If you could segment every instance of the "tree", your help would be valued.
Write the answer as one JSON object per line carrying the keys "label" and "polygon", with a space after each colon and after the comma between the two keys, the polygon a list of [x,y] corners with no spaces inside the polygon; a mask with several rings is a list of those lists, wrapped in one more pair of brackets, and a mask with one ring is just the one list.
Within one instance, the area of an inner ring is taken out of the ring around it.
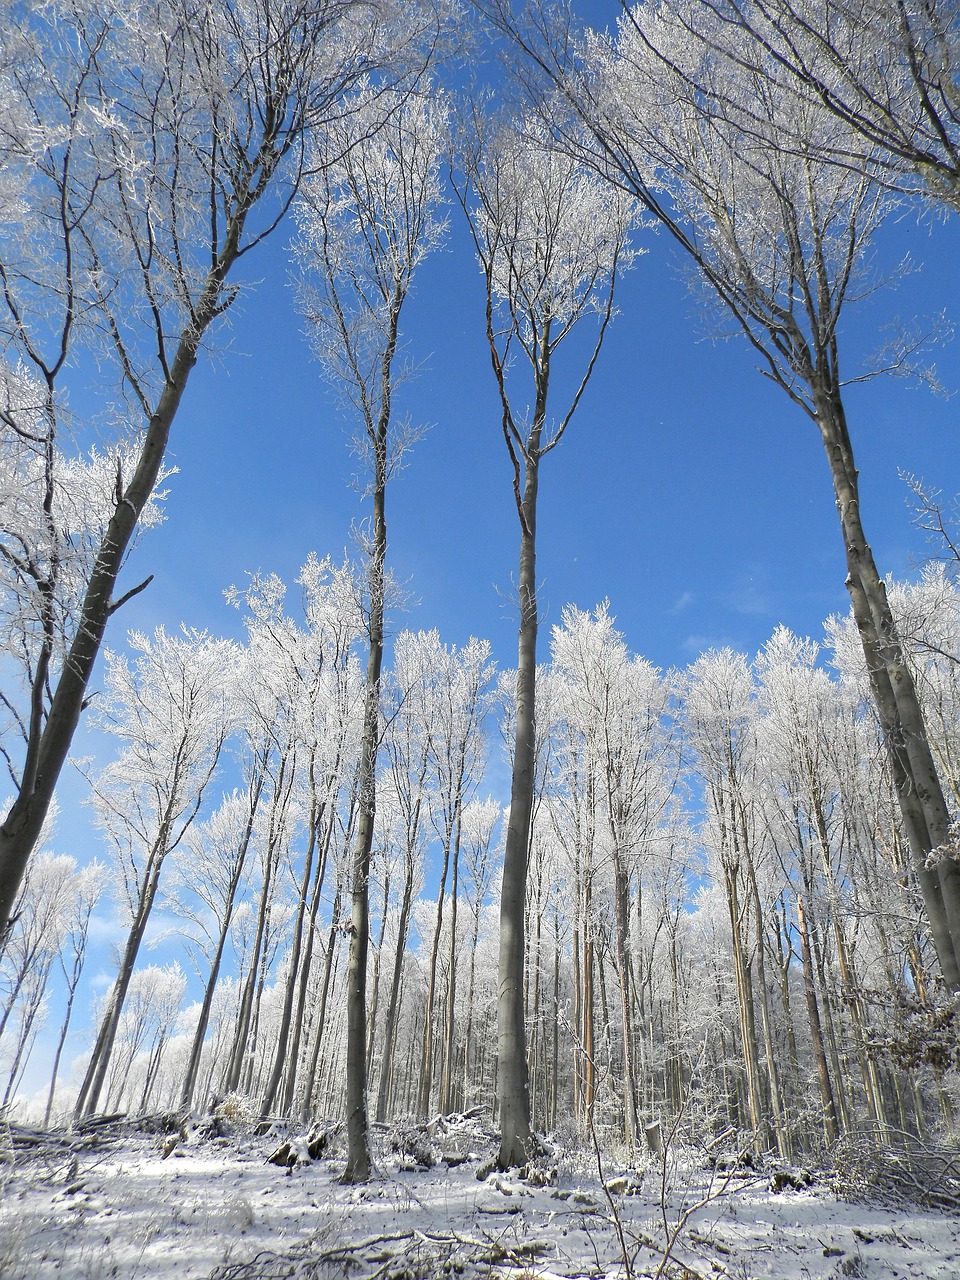
{"label": "tree", "polygon": [[[513,489],[520,526],[520,551],[517,584],[520,615],[513,766],[501,894],[498,1075],[501,1129],[500,1166],[506,1168],[525,1163],[531,1152],[530,1104],[527,1075],[523,988],[525,894],[534,786],[536,653],[538,624],[536,560],[537,505],[541,460],[560,443],[592,375],[613,310],[615,276],[633,260],[624,245],[634,219],[634,205],[567,157],[550,150],[545,137],[531,137],[528,122],[494,123],[477,112],[460,133],[458,163],[462,175],[456,193],[469,223],[485,284],[487,342],[501,409],[501,427],[512,472]],[[581,320],[596,316],[599,332],[580,381],[561,416],[549,418],[551,377],[556,351]],[[509,363],[516,350],[530,379],[529,390],[519,395]]]}
{"label": "tree", "polygon": [[95,860],[79,870],[74,891],[71,895],[71,909],[68,919],[68,934],[69,948],[65,943],[61,948],[58,956],[66,984],[66,1000],[51,1072],[50,1086],[44,1116],[44,1125],[49,1124],[54,1104],[60,1064],[71,1020],[76,994],[86,957],[86,949],[92,914],[105,887],[105,865]]}
{"label": "tree", "polygon": [[397,1085],[396,1046],[400,1014],[401,988],[415,898],[422,885],[429,807],[426,789],[431,757],[431,738],[426,712],[427,698],[425,674],[421,665],[423,650],[414,634],[405,630],[395,639],[392,669],[384,690],[385,733],[383,746],[386,763],[377,792],[394,818],[395,838],[403,853],[403,878],[396,924],[393,967],[383,1025],[381,1067],[376,1106],[376,1122],[385,1123],[392,1093]]}
{"label": "tree", "polygon": [[[418,71],[433,23],[417,6],[354,0],[200,0],[161,0],[137,7],[86,0],[54,0],[5,25],[0,252],[0,383],[22,387],[0,398],[0,427],[5,451],[24,455],[17,479],[28,491],[27,526],[18,521],[2,529],[3,610],[16,613],[17,679],[1,695],[19,741],[4,751],[17,794],[0,827],[0,939],[5,929],[80,717],[108,620],[143,584],[116,596],[117,581],[139,524],[163,475],[167,444],[190,374],[212,329],[238,297],[234,268],[278,226],[301,181],[307,138],[340,112],[343,93],[377,70],[391,79]],[[103,373],[102,420],[91,424],[119,441],[99,463],[98,505],[76,527],[57,519],[64,493],[82,493],[73,479],[64,383],[83,355],[96,358]]]}
{"label": "tree", "polygon": [[762,370],[807,414],[823,442],[840,519],[848,570],[847,582],[891,762],[900,809],[940,963],[948,986],[960,987],[960,865],[954,855],[949,819],[912,676],[861,519],[859,479],[845,410],[839,352],[841,311],[865,286],[865,261],[872,236],[888,210],[885,194],[860,166],[837,166],[824,155],[845,148],[851,130],[812,93],[780,85],[771,54],[732,43],[721,16],[706,11],[695,32],[679,6],[666,3],[628,11],[615,35],[593,33],[573,43],[568,26],[552,24],[538,5],[533,25],[524,30],[501,16],[539,71],[547,75],[556,91],[543,108],[557,120],[554,142],[584,158],[637,198],[666,226],[760,356]]}
{"label": "tree", "polygon": [[859,166],[893,187],[907,187],[960,211],[960,37],[955,0],[935,0],[931,3],[907,4],[897,0],[749,0],[709,0],[686,9],[685,20],[692,31],[701,28],[701,13],[708,13],[711,24],[718,17],[725,33],[719,47],[725,57],[737,60],[736,48],[754,45],[764,53],[768,73],[786,90],[813,95],[851,131],[840,146],[828,141],[823,155],[843,167]]}
{"label": "tree", "polygon": [[[117,1032],[116,1047],[106,1085],[107,1109],[118,1109],[122,1106],[139,1114],[144,1113],[159,1074],[159,1068],[181,1005],[185,989],[185,977],[177,962],[166,966],[148,965],[137,971],[130,982]],[[107,994],[108,1006],[113,992]]]}
{"label": "tree", "polygon": [[168,856],[180,846],[196,818],[219,761],[230,726],[229,706],[237,654],[233,644],[196,633],[171,638],[160,628],[152,638],[133,633],[129,643],[138,656],[132,666],[124,657],[109,654],[105,698],[99,714],[101,723],[123,743],[119,757],[93,778],[93,801],[101,828],[114,848],[120,880],[120,895],[129,917],[129,930],[120,960],[118,976],[104,1010],[99,1032],[76,1104],[77,1120],[94,1113],[99,1103],[126,998]]}
{"label": "tree", "polygon": [[82,883],[73,858],[44,851],[38,857],[24,881],[18,901],[14,926],[0,962],[0,1040],[4,1050],[4,1069],[8,1068],[7,1081],[0,1106],[6,1108],[27,1065],[33,1042],[44,1020],[50,976],[70,928],[72,905]]}
{"label": "tree", "polygon": [[369,472],[370,520],[364,534],[366,573],[365,621],[368,650],[358,784],[358,818],[352,859],[350,945],[347,984],[347,1115],[348,1153],[344,1182],[363,1182],[370,1177],[366,1083],[366,975],[369,934],[369,878],[376,813],[376,775],[381,732],[380,691],[387,582],[386,496],[388,481],[410,441],[394,422],[393,407],[401,313],[418,266],[442,239],[445,225],[438,213],[441,202],[439,166],[447,128],[445,105],[422,96],[379,95],[366,88],[358,93],[340,127],[330,129],[314,162],[321,173],[305,184],[298,210],[300,233],[297,257],[307,279],[300,294],[317,357],[359,426],[357,445]]}
{"label": "tree", "polygon": [[645,892],[644,871],[652,859],[660,827],[668,820],[679,767],[675,747],[666,728],[672,684],[644,660],[630,657],[605,603],[591,616],[569,605],[564,611],[561,626],[552,629],[552,670],[560,682],[559,712],[565,724],[564,740],[574,769],[585,767],[590,774],[588,790],[597,808],[598,850],[611,887],[616,968],[620,994],[620,1023],[623,1057],[624,1138],[632,1149],[639,1136],[634,1022],[635,984],[631,937],[631,902]]}
{"label": "tree", "polygon": [[473,638],[459,650],[442,646],[438,632],[420,633],[413,642],[421,649],[419,660],[424,674],[426,701],[425,707],[433,788],[430,797],[430,818],[441,845],[441,865],[433,939],[430,950],[418,1111],[424,1119],[429,1115],[433,1077],[434,1033],[433,1028],[437,972],[448,877],[451,881],[449,934],[450,949],[439,1110],[449,1112],[455,1015],[457,916],[462,809],[479,784],[485,744],[484,721],[491,704],[490,687],[494,674],[489,642]]}
{"label": "tree", "polygon": [[[341,793],[352,789],[348,760],[355,758],[360,677],[354,650],[364,627],[358,606],[359,588],[352,565],[336,568],[311,556],[299,578],[305,594],[306,634],[299,635],[292,627],[273,637],[282,666],[286,668],[290,717],[303,761],[295,789],[301,830],[306,846],[298,889],[282,1011],[273,1064],[261,1107],[264,1117],[272,1111],[279,1098],[281,1112],[287,1113],[293,1101],[312,952],[312,941],[340,808]],[[298,1016],[294,1019],[295,998]]]}
{"label": "tree", "polygon": [[[174,885],[172,909],[194,924],[195,934],[184,930],[185,941],[208,961],[209,968],[181,1090],[179,1106],[188,1112],[193,1104],[203,1047],[235,907],[245,871],[255,821],[266,779],[266,767],[262,754],[251,752],[249,777],[245,796],[236,790],[224,799],[207,820],[195,826],[182,846],[182,863],[174,854],[174,876],[179,883]],[[188,886],[197,899],[195,903],[185,904],[179,891]]]}
{"label": "tree", "polygon": [[489,798],[485,801],[472,801],[464,807],[461,822],[461,834],[466,853],[466,896],[472,920],[470,943],[467,949],[469,960],[466,1000],[467,1008],[467,1021],[463,1041],[464,1083],[464,1107],[470,1107],[477,1085],[473,1060],[473,1045],[476,1021],[475,1003],[477,950],[483,910],[492,875],[491,858],[491,846],[502,815],[500,804]]}

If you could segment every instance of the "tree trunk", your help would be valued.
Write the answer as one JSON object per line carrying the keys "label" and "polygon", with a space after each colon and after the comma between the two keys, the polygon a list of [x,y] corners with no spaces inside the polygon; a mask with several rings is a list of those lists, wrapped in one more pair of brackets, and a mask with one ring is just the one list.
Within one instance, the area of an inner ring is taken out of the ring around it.
{"label": "tree trunk", "polygon": [[384,1123],[387,1117],[399,1006],[402,975],[412,908],[414,877],[414,864],[412,850],[408,842],[404,886],[400,912],[396,950],[384,1028],[383,1053],[375,1116],[378,1123]]}
{"label": "tree trunk", "polygon": [[825,1050],[817,1001],[809,936],[802,899],[798,898],[797,905],[798,930],[800,937],[804,984],[813,1051],[821,1097],[824,1128],[828,1143],[835,1142],[839,1135],[839,1126]]}
{"label": "tree trunk", "polygon": [[388,389],[390,365],[395,348],[400,306],[393,315],[392,340],[383,359],[384,394],[375,437],[372,441],[374,461],[372,542],[368,567],[369,612],[368,636],[369,642],[358,788],[358,819],[352,870],[350,942],[347,967],[347,1006],[346,1115],[348,1153],[342,1181],[348,1184],[368,1181],[372,1170],[368,1133],[366,1049],[366,977],[369,940],[369,880],[376,811],[376,776],[380,731],[380,684],[383,653],[385,572],[387,537],[385,506],[387,474],[387,432],[390,410]]}
{"label": "tree trunk", "polygon": [[311,758],[309,768],[311,783],[311,799],[308,842],[293,931],[292,945],[285,987],[283,1004],[272,1068],[260,1108],[261,1119],[268,1117],[273,1108],[279,1091],[285,1068],[294,1002],[298,983],[303,935],[304,920],[307,912],[307,901],[317,843],[317,825],[320,819],[317,809],[316,789],[313,776],[314,763]]}
{"label": "tree trunk", "polygon": [[755,937],[760,996],[761,1023],[778,1153],[783,1160],[792,1160],[792,1144],[785,1117],[778,1059],[774,1043],[769,1005],[769,995],[764,954],[765,944],[765,931],[755,867],[751,856],[747,858],[748,879],[755,917]]}
{"label": "tree trunk", "polygon": [[369,1003],[367,1029],[367,1050],[366,1067],[368,1079],[372,1071],[374,1041],[379,1003],[381,959],[386,931],[388,906],[390,891],[390,877],[388,872],[384,885],[384,903],[381,918],[379,936],[375,945],[371,993]]}
{"label": "tree trunk", "polygon": [[[305,949],[300,971],[295,1015],[293,1021],[293,1031],[286,1064],[286,1076],[280,1104],[281,1115],[288,1116],[293,1105],[301,1056],[301,1048],[305,1026],[305,1015],[309,984],[313,963],[314,942],[330,847],[336,822],[336,796],[338,784],[332,781],[328,797],[328,813],[321,854],[314,882],[307,928]],[[337,777],[340,762],[338,756]]]}
{"label": "tree trunk", "polygon": [[452,833],[448,825],[443,838],[443,858],[437,900],[437,911],[428,969],[422,1056],[418,1090],[418,1113],[423,1120],[429,1116],[433,1077],[433,1038],[434,1010],[436,999],[436,977],[443,919],[443,910],[451,847]]}
{"label": "tree trunk", "polygon": [[623,1055],[624,1138],[629,1152],[635,1151],[638,1132],[637,1098],[633,1062],[633,1038],[630,1011],[629,911],[629,883],[611,821],[611,834],[614,840],[613,853],[615,886],[614,891],[615,910],[616,952],[620,992],[620,1014]]}
{"label": "tree trunk", "polygon": [[338,884],[334,900],[331,926],[329,932],[316,1026],[313,1035],[313,1042],[307,1074],[307,1086],[304,1096],[300,1119],[306,1124],[311,1121],[318,1094],[317,1088],[320,1054],[325,1028],[330,986],[338,940],[340,936],[339,921],[341,906],[341,890]]}
{"label": "tree trunk", "polygon": [[904,655],[887,596],[861,523],[858,481],[850,438],[839,394],[818,393],[817,402],[818,423],[829,462],[846,551],[848,571],[847,584],[889,756],[899,804],[936,949],[946,983],[953,990],[960,990],[960,866],[953,851],[950,818],[938,777],[915,684]]}
{"label": "tree trunk", "polygon": [[459,802],[452,852],[452,872],[449,958],[446,1019],[444,1033],[444,1054],[441,1076],[440,1107],[441,1114],[449,1114],[452,1108],[451,1101],[455,1067],[454,1054],[456,1016],[456,980],[459,867],[460,836]]}
{"label": "tree trunk", "polygon": [[168,818],[163,823],[147,864],[136,910],[108,1005],[103,1017],[94,1048],[75,1106],[74,1119],[78,1121],[95,1113],[107,1071],[125,998],[129,987],[138,954],[158,889],[161,869],[166,855],[169,836]]}
{"label": "tree trunk", "polygon": [[233,1046],[223,1082],[224,1093],[232,1093],[240,1087],[254,1019],[257,981],[273,890],[273,881],[280,850],[280,829],[295,770],[290,768],[290,783],[285,785],[285,777],[288,767],[287,752],[279,760],[279,769],[271,806],[267,845],[264,855],[264,872],[259,901],[253,948],[246,980],[243,985]]}
{"label": "tree trunk", "polygon": [[739,869],[725,864],[724,868],[731,933],[741,1034],[746,1075],[750,1121],[755,1146],[766,1146],[767,1123],[761,1088],[753,994],[752,973],[744,942],[742,928],[744,910],[740,904],[737,886]]}
{"label": "tree trunk", "polygon": [[527,453],[521,516],[521,545],[518,586],[521,619],[520,623],[516,685],[516,721],[510,810],[504,854],[500,912],[498,1011],[498,1089],[501,1135],[498,1163],[503,1170],[526,1163],[531,1149],[531,1123],[524,1010],[524,928],[527,866],[534,784],[535,748],[535,690],[538,619],[535,534],[539,460],[536,439]]}
{"label": "tree trunk", "polygon": [[72,641],[62,663],[46,717],[38,710],[46,691],[37,689],[18,795],[0,827],[0,951],[4,945],[9,923],[26,867],[41,832],[87,698],[87,689],[109,619],[122,602],[113,600],[113,592],[141,514],[154,489],[165,456],[169,435],[205,332],[223,308],[222,293],[226,278],[238,255],[244,222],[252,201],[240,198],[223,240],[222,248],[207,276],[188,329],[182,335],[146,431],[134,474],[118,499],[96,555]]}
{"label": "tree trunk", "polygon": [[230,927],[235,899],[245,865],[255,819],[266,776],[265,768],[258,767],[252,783],[249,809],[243,836],[229,884],[224,909],[224,917],[209,975],[181,1091],[180,1108],[187,1111],[192,1107],[193,1099],[203,1046]]}

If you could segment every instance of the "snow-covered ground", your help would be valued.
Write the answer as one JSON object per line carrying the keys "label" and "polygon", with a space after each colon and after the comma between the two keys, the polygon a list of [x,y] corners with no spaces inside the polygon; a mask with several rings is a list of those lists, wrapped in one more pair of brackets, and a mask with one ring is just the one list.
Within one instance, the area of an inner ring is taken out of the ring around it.
{"label": "snow-covered ground", "polygon": [[493,1147],[477,1126],[463,1125],[445,1144],[448,1159],[425,1169],[379,1137],[378,1177],[362,1188],[339,1185],[340,1158],[324,1159],[288,1169],[267,1162],[279,1138],[152,1136],[123,1129],[101,1133],[80,1151],[69,1145],[0,1142],[0,1276],[7,1280],[145,1280],[150,1277],[262,1280],[302,1277],[414,1280],[579,1277],[732,1277],[736,1280],[846,1277],[954,1280],[960,1276],[960,1217],[907,1206],[854,1203],[839,1199],[824,1180],[798,1189],[771,1190],[771,1172],[719,1174],[699,1158],[668,1159],[666,1184],[658,1165],[623,1177],[612,1162],[603,1169],[607,1190],[588,1156],[555,1158],[530,1181],[495,1173],[477,1178]]}

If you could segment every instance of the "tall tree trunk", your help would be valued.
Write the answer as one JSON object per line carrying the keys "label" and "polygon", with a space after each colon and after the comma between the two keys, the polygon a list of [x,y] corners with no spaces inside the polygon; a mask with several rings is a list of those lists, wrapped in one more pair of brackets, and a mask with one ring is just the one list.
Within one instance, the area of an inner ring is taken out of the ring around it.
{"label": "tall tree trunk", "polygon": [[[301,1058],[301,1050],[306,1020],[306,1007],[313,964],[314,943],[317,931],[317,924],[330,848],[337,819],[336,806],[337,783],[332,778],[328,796],[328,811],[325,831],[312,894],[303,960],[300,969],[296,1008],[289,1051],[287,1055],[286,1074],[280,1105],[281,1114],[286,1116],[290,1114],[295,1094]],[[338,756],[335,774],[339,777],[340,760]]]}
{"label": "tall tree trunk", "polygon": [[468,981],[466,1002],[467,1012],[467,1022],[464,1036],[463,1053],[464,1068],[463,1077],[464,1108],[472,1106],[476,1073],[471,1071],[473,1052],[475,1011],[474,1007],[475,997],[476,954],[479,932],[479,922],[481,903],[477,900],[469,949]]}
{"label": "tall tree trunk", "polygon": [[86,1118],[96,1112],[112,1052],[123,1007],[145,931],[157,894],[161,869],[166,855],[169,836],[169,822],[165,819],[152,849],[146,868],[133,921],[127,939],[116,979],[99,1030],[92,1055],[75,1106],[74,1117],[76,1121]]}
{"label": "tall tree trunk", "polygon": [[754,1145],[766,1145],[767,1127],[761,1084],[753,996],[752,972],[746,952],[742,926],[744,911],[740,904],[737,884],[740,870],[725,864],[724,869],[727,893],[728,914],[730,921],[738,1006],[746,1076],[748,1105]]}
{"label": "tall tree trunk", "polygon": [[428,967],[428,971],[422,1053],[418,1092],[418,1113],[423,1120],[429,1116],[433,1077],[434,1010],[436,999],[436,978],[443,919],[443,912],[447,877],[449,868],[452,833],[448,825],[443,838],[443,856],[437,900],[437,911]]}
{"label": "tall tree trunk", "polygon": [[202,1051],[231,922],[236,895],[245,865],[254,823],[266,776],[266,767],[257,767],[252,783],[247,820],[228,887],[219,937],[207,982],[180,1095],[180,1108],[186,1111],[192,1107]]}
{"label": "tall tree trunk", "polygon": [[366,1047],[366,985],[369,938],[369,879],[376,813],[376,777],[380,732],[380,686],[384,641],[384,605],[387,534],[385,507],[387,475],[387,431],[390,419],[389,374],[397,338],[399,300],[392,315],[391,340],[384,355],[381,412],[371,444],[374,456],[372,535],[368,567],[369,616],[368,625],[369,650],[367,663],[358,789],[358,819],[352,863],[350,942],[347,966],[347,1034],[346,1089],[347,1161],[341,1180],[347,1184],[368,1181],[372,1170],[368,1133]]}
{"label": "tall tree trunk", "polygon": [[581,1122],[586,1132],[592,1132],[596,1094],[595,996],[595,955],[594,926],[592,918],[592,876],[588,875],[584,886],[583,943],[580,1045],[574,1049],[578,1057],[577,1070],[582,1073],[582,1107]]}
{"label": "tall tree trunk", "polygon": [[504,1169],[524,1164],[529,1157],[532,1139],[524,1009],[524,929],[527,867],[534,785],[535,749],[535,692],[538,621],[535,537],[539,458],[539,433],[535,428],[533,446],[528,447],[521,513],[521,546],[518,582],[520,622],[516,684],[516,719],[510,811],[504,852],[500,912],[498,1007],[498,1090],[501,1136],[498,1165]]}
{"label": "tall tree trunk", "polygon": [[[861,523],[858,476],[840,396],[820,390],[816,398],[818,421],[830,468],[844,539],[848,570],[847,584],[889,756],[899,804],[936,949],[946,984],[953,990],[960,990],[960,867],[952,847],[950,818],[930,747],[919,699],[876,564]],[[931,854],[937,863],[930,866]]]}
{"label": "tall tree trunk", "polygon": [[332,911],[332,922],[329,931],[319,1005],[306,1078],[307,1082],[301,1113],[301,1120],[306,1124],[312,1120],[314,1108],[319,1095],[318,1081],[320,1055],[325,1031],[330,988],[338,942],[341,935],[339,927],[342,895],[338,884]]}
{"label": "tall tree trunk", "polygon": [[390,877],[388,872],[385,878],[384,889],[384,905],[381,917],[379,936],[376,942],[373,966],[372,987],[369,1003],[367,1031],[367,1050],[366,1067],[368,1079],[371,1075],[376,1025],[379,1003],[381,960],[387,924],[387,910],[390,892]]}
{"label": "tall tree trunk", "polygon": [[275,873],[280,854],[281,830],[295,770],[288,758],[288,752],[284,751],[280,758],[277,777],[271,804],[266,848],[264,852],[264,870],[259,899],[253,947],[248,970],[242,989],[234,1040],[222,1086],[226,1094],[235,1092],[240,1086],[249,1045],[255,1010],[257,983],[273,892]]}
{"label": "tall tree trunk", "polygon": [[415,870],[412,851],[408,840],[403,894],[401,901],[397,940],[390,990],[384,1025],[383,1052],[375,1116],[378,1123],[384,1123],[387,1117],[392,1075],[402,976],[411,916]]}
{"label": "tall tree trunk", "polygon": [[452,1095],[455,1067],[456,989],[459,865],[460,839],[460,811],[458,802],[457,819],[452,851],[452,870],[449,955],[446,1018],[444,1032],[444,1054],[441,1077],[440,1106],[441,1114],[449,1114],[452,1108]]}
{"label": "tall tree trunk", "polygon": [[261,1104],[260,1113],[263,1119],[270,1115],[278,1095],[285,1068],[294,1002],[300,970],[300,961],[308,895],[317,843],[317,826],[322,813],[322,805],[318,814],[316,788],[313,774],[315,761],[311,758],[309,765],[311,802],[309,817],[309,833],[301,885],[299,890],[288,971],[284,987],[284,997],[272,1067]]}
{"label": "tall tree trunk", "polygon": [[835,1142],[839,1135],[839,1125],[824,1045],[817,999],[813,965],[806,916],[802,899],[797,899],[797,919],[800,938],[805,993],[812,1044],[821,1098],[824,1129],[828,1142]]}
{"label": "tall tree trunk", "polygon": [[[210,269],[189,324],[180,339],[149,421],[131,481],[118,497],[97,551],[80,610],[74,635],[61,667],[46,715],[43,710],[46,679],[35,686],[29,719],[27,747],[17,797],[0,825],[0,951],[5,943],[8,926],[30,855],[39,838],[87,698],[87,690],[109,618],[131,594],[116,601],[112,595],[142,512],[149,500],[161,470],[171,430],[206,331],[223,309],[222,295],[227,276],[238,257],[245,219],[260,190],[240,192],[219,253]],[[249,169],[250,175],[266,184],[268,167]]]}
{"label": "tall tree trunk", "polygon": [[765,945],[765,932],[759,892],[753,860],[751,856],[747,861],[748,880],[755,918],[755,939],[760,995],[761,1024],[778,1152],[781,1158],[787,1160],[792,1159],[792,1145],[786,1122],[781,1085],[778,1057],[773,1039],[764,953]]}
{"label": "tall tree trunk", "polygon": [[613,831],[611,821],[611,833],[614,837],[613,851],[616,952],[620,994],[620,1015],[623,1056],[624,1138],[629,1152],[634,1152],[638,1135],[638,1112],[633,1060],[634,1056],[629,975],[630,969],[628,922],[629,918],[629,881]]}

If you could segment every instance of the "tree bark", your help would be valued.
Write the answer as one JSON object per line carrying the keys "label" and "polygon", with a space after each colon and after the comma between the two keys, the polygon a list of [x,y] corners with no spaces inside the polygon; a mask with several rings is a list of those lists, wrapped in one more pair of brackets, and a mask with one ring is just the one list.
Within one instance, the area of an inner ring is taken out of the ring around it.
{"label": "tree bark", "polygon": [[823,1121],[827,1142],[835,1142],[839,1135],[839,1126],[825,1050],[817,1000],[809,936],[802,899],[798,898],[797,905],[798,932],[800,936],[804,986],[813,1051],[821,1097]]}
{"label": "tree bark", "polygon": [[251,781],[250,802],[245,828],[228,887],[220,933],[207,982],[181,1091],[180,1108],[186,1112],[192,1107],[200,1061],[217,983],[231,923],[236,895],[245,865],[255,819],[266,775],[265,767],[255,766],[255,775]]}
{"label": "tree bark", "polygon": [[500,911],[498,1014],[498,1089],[501,1135],[498,1163],[503,1170],[524,1164],[529,1157],[532,1137],[524,1009],[524,924],[527,866],[534,783],[535,745],[535,693],[538,610],[536,590],[536,512],[539,462],[538,439],[528,445],[521,513],[521,544],[518,583],[521,622],[519,634],[516,688],[516,721],[510,811],[504,855]]}
{"label": "tree bark", "polygon": [[190,326],[184,330],[148,425],[134,474],[117,502],[96,555],[74,636],[60,671],[45,720],[33,718],[18,793],[0,828],[0,950],[3,944],[29,858],[40,835],[81,714],[86,705],[87,690],[109,618],[120,604],[112,599],[115,585],[141,514],[154,489],[163,462],[171,430],[204,334],[222,310],[222,294],[228,273],[238,257],[245,218],[255,198],[251,191],[239,201],[219,254],[206,279]]}
{"label": "tree bark", "polygon": [[384,641],[385,576],[387,543],[386,492],[388,473],[387,437],[391,410],[391,371],[397,340],[403,294],[399,283],[395,288],[390,316],[389,338],[382,358],[380,411],[376,423],[367,423],[373,458],[372,532],[368,566],[369,647],[366,678],[358,789],[358,820],[352,864],[350,939],[347,967],[347,1026],[346,1091],[347,1161],[341,1180],[346,1184],[368,1181],[372,1171],[368,1133],[366,1043],[366,983],[369,940],[369,880],[376,811],[376,776],[380,736],[380,688]]}
{"label": "tree bark", "polygon": [[840,395],[820,391],[816,396],[817,419],[830,468],[844,540],[848,570],[847,584],[886,744],[899,805],[944,979],[951,990],[960,990],[960,866],[953,851],[950,817],[932,754],[918,694],[902,648],[887,596],[861,523],[858,476]]}

